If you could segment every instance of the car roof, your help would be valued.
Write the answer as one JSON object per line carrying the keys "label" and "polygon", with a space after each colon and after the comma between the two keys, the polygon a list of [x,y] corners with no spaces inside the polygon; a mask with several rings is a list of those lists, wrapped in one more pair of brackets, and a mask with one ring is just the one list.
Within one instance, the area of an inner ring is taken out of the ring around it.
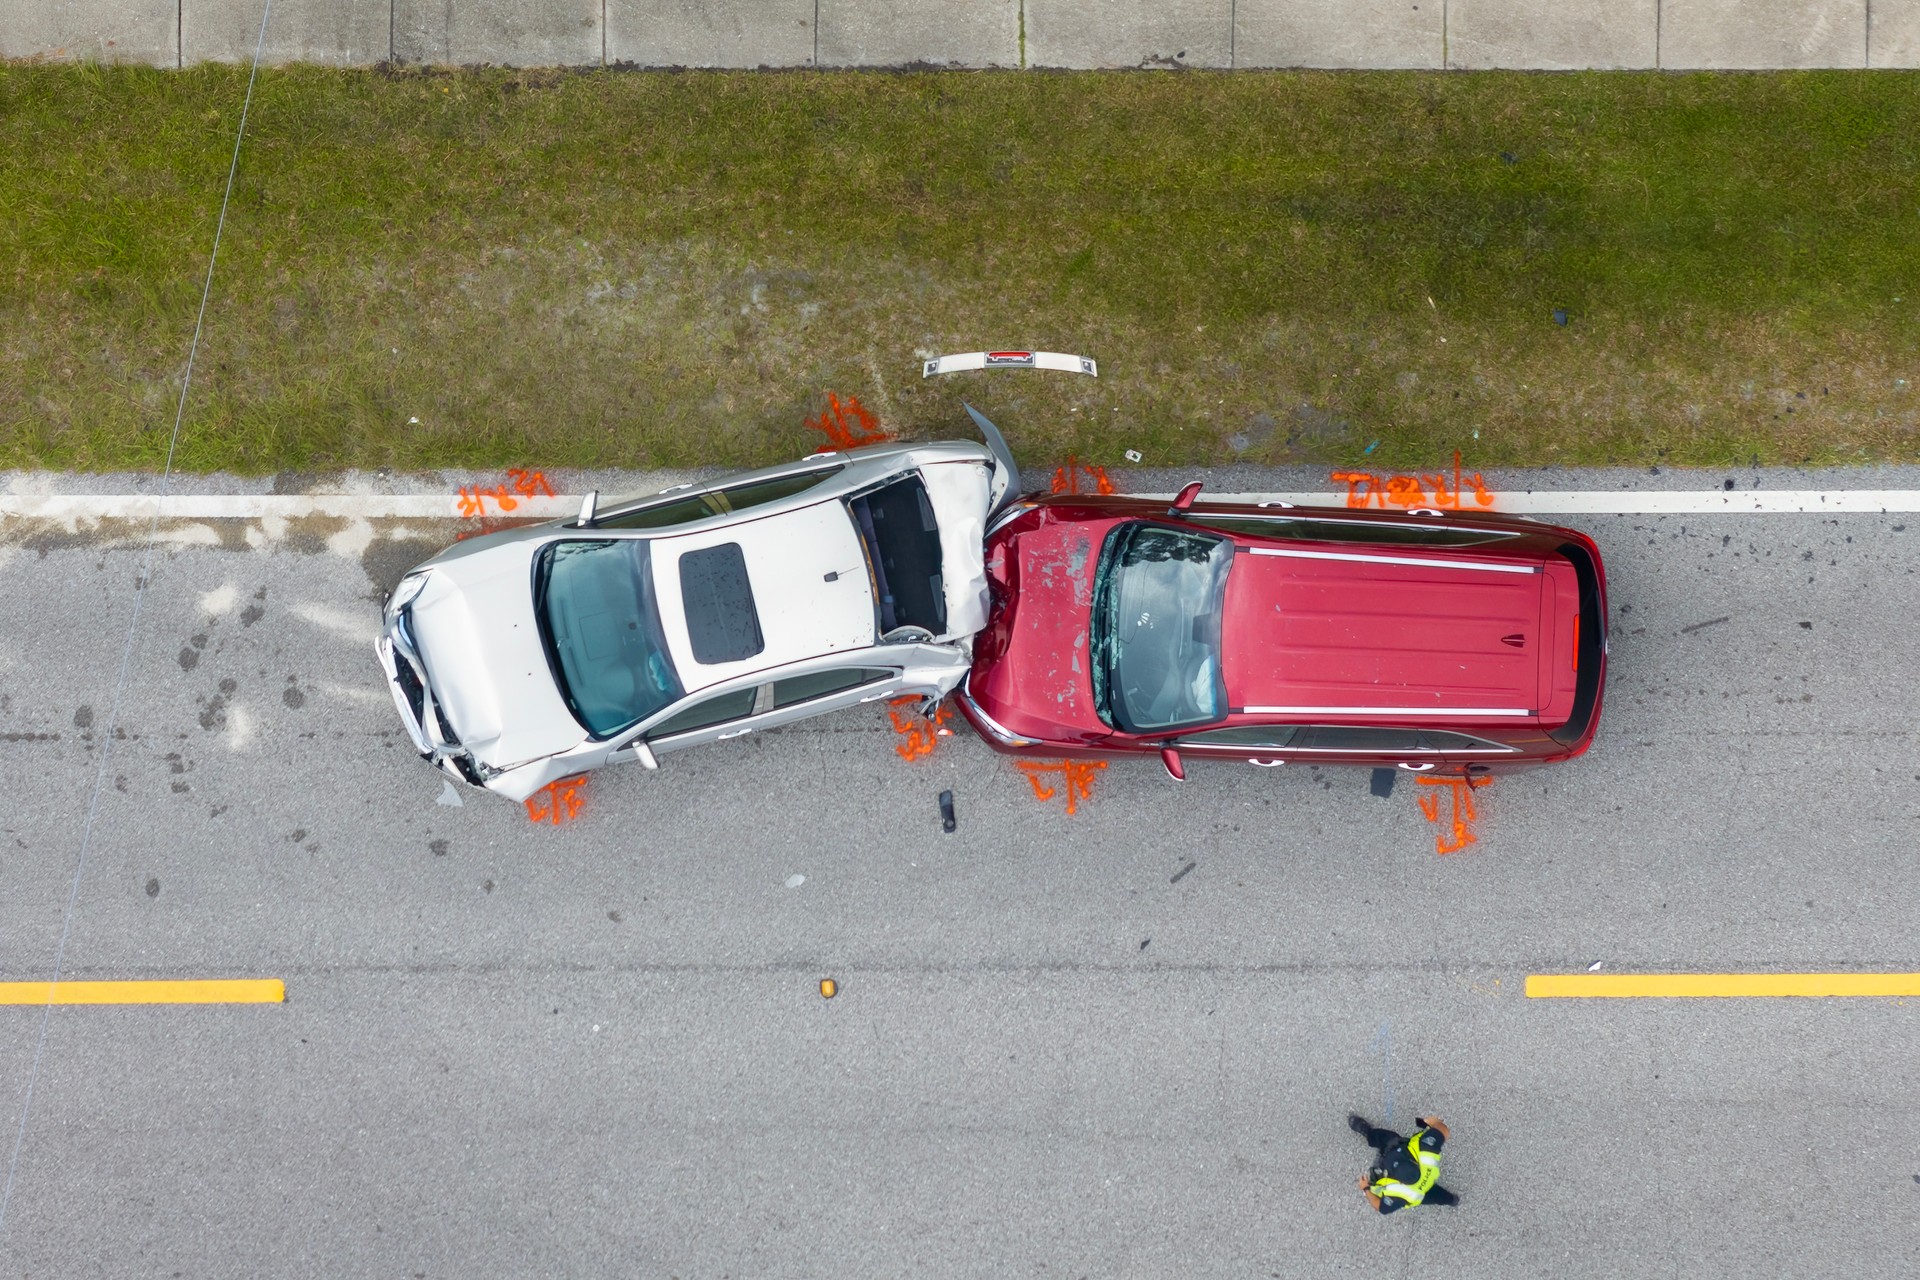
{"label": "car roof", "polygon": [[[843,504],[831,499],[774,514],[652,539],[652,569],[658,606],[674,665],[688,693],[808,658],[869,648],[876,642],[874,602],[864,552]],[[698,659],[689,626],[689,607],[683,589],[691,584],[704,551],[727,547],[739,547],[763,646],[755,653],[735,660],[703,663]]]}

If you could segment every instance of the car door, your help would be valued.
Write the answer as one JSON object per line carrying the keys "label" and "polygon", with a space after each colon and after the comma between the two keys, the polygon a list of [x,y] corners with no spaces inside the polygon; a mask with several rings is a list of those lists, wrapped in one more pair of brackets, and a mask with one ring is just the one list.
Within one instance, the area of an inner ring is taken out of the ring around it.
{"label": "car door", "polygon": [[1294,758],[1291,749],[1302,732],[1301,726],[1282,724],[1267,725],[1245,725],[1198,731],[1178,737],[1171,743],[1181,754],[1204,758],[1244,760],[1258,767],[1275,767]]}
{"label": "car door", "polygon": [[1303,727],[1293,749],[1302,757],[1329,764],[1348,764],[1377,767],[1393,766],[1412,772],[1428,772],[1438,769],[1446,760],[1444,751],[1425,730],[1409,726],[1316,725]]}
{"label": "car door", "polygon": [[763,683],[698,694],[687,700],[665,717],[649,726],[639,735],[656,754],[741,736],[752,731],[756,711],[770,692]]}

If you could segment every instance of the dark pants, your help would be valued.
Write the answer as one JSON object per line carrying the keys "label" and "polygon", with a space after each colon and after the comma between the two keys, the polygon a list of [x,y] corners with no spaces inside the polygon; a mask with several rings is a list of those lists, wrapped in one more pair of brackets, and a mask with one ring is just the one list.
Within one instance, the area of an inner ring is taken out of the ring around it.
{"label": "dark pants", "polygon": [[[1383,1128],[1370,1127],[1364,1137],[1369,1146],[1383,1155],[1396,1150],[1405,1151],[1409,1141],[1407,1137]],[[1441,1206],[1453,1206],[1458,1204],[1458,1196],[1437,1184],[1428,1190],[1422,1204]]]}

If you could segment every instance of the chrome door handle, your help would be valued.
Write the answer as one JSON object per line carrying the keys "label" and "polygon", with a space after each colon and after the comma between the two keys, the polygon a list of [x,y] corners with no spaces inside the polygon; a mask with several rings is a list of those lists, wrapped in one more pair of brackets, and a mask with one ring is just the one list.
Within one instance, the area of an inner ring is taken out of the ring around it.
{"label": "chrome door handle", "polygon": [[741,729],[716,735],[715,741],[720,741],[743,736],[752,732],[752,728],[743,728]]}

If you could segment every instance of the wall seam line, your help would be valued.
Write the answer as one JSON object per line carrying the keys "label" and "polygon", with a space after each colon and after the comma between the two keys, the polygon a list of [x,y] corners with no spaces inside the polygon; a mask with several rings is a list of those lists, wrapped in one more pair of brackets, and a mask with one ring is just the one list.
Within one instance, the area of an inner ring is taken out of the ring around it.
{"label": "wall seam line", "polygon": [[1663,0],[1656,0],[1656,16],[1655,69],[1662,69],[1663,65],[1662,57],[1663,15]]}
{"label": "wall seam line", "polygon": [[814,0],[813,45],[812,65],[817,69],[819,68],[819,36],[820,0]]}
{"label": "wall seam line", "polygon": [[1237,69],[1236,52],[1237,20],[1237,0],[1230,0],[1229,51],[1229,57],[1228,70]]}
{"label": "wall seam line", "polygon": [[1863,40],[1863,69],[1871,69],[1871,22],[1872,0],[1865,0]]}

